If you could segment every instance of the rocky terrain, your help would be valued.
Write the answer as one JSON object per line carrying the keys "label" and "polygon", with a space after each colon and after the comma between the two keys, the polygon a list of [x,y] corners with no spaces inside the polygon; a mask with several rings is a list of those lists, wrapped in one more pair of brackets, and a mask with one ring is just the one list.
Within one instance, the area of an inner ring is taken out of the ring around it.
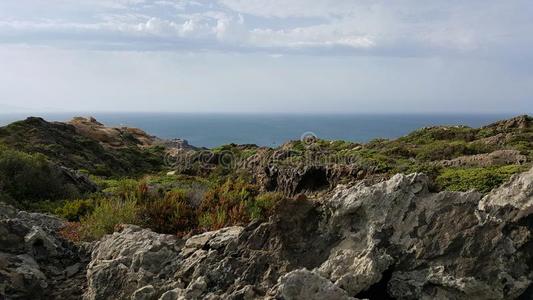
{"label": "rocky terrain", "polygon": [[304,197],[286,200],[279,205],[277,213],[264,222],[254,222],[242,227],[230,227],[182,239],[172,235],[162,235],[133,225],[124,225],[99,241],[81,246],[72,245],[57,234],[62,221],[50,216],[21,212],[7,206],[0,207],[0,279],[0,295],[7,299],[79,299],[82,293],[85,299],[531,299],[533,295],[533,205],[533,168],[527,172],[515,176],[508,182],[484,196],[476,192],[429,192],[429,177],[419,173],[407,175],[398,174],[386,181],[372,185],[361,183],[348,186],[339,186],[321,199],[309,200]]}
{"label": "rocky terrain", "polygon": [[139,129],[108,127],[91,118],[76,118],[66,123],[30,118],[0,128],[0,299],[297,299],[533,299],[533,167],[533,117],[519,116],[479,128],[460,126],[441,126],[424,128],[394,140],[375,140],[365,144],[314,139],[288,142],[277,148],[230,144],[211,149],[197,148],[180,139],[160,140]]}
{"label": "rocky terrain", "polygon": [[78,246],[60,237],[58,233],[64,225],[64,220],[49,215],[19,211],[0,202],[0,299],[80,299],[86,287],[85,268],[90,258],[89,253],[83,250]]}

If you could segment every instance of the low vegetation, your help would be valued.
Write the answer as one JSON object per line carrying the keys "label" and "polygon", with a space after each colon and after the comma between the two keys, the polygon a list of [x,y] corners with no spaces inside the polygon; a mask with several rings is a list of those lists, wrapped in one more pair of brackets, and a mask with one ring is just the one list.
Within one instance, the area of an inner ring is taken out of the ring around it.
{"label": "low vegetation", "polygon": [[[167,175],[163,162],[164,149],[160,147],[139,147],[130,145],[120,148],[105,147],[98,142],[77,134],[71,126],[59,123],[49,123],[35,117],[0,128],[0,201],[8,202],[20,208],[54,213],[69,221],[62,234],[73,240],[93,240],[113,231],[117,225],[128,223],[150,228],[157,232],[181,235],[213,230],[232,225],[245,224],[253,220],[268,219],[285,196],[276,192],[263,192],[250,170],[242,163],[262,156],[270,159],[270,163],[292,167],[304,165],[310,157],[319,157],[329,164],[354,164],[367,167],[384,177],[399,173],[424,172],[435,180],[435,190],[467,191],[474,190],[485,193],[505,182],[509,177],[530,167],[533,156],[533,129],[530,117],[519,119],[520,124],[496,124],[478,129],[461,126],[424,128],[396,140],[377,139],[365,144],[342,141],[315,140],[312,144],[296,140],[276,149],[263,148],[252,145],[226,145],[213,149],[207,163],[201,159],[193,160],[189,169],[175,175]],[[528,159],[524,165],[510,163],[485,167],[477,166],[447,167],[442,161],[469,155],[484,154],[503,149],[518,151]],[[63,174],[59,164],[78,170],[86,174],[98,187],[98,192],[84,193]],[[229,153],[236,160],[229,166],[216,159]]]}
{"label": "low vegetation", "polygon": [[450,168],[444,169],[436,179],[437,184],[443,189],[454,191],[463,191],[476,190],[483,193],[489,192],[494,188],[499,186],[510,178],[512,175],[526,170],[525,166],[511,165],[506,166],[479,168]]}
{"label": "low vegetation", "polygon": [[48,200],[66,199],[80,196],[79,192],[76,187],[68,182],[60,170],[56,166],[49,162],[45,156],[40,154],[29,154],[7,148],[0,145],[0,199],[19,207],[24,208],[29,208],[36,205],[37,202]]}
{"label": "low vegetation", "polygon": [[99,194],[99,199],[78,200],[65,202],[63,206],[55,209],[55,213],[60,215],[71,221],[79,221],[79,227],[72,226],[69,235],[74,236],[81,240],[93,240],[113,231],[117,225],[127,223],[146,227],[161,233],[184,235],[193,232],[200,232],[213,230],[232,225],[243,225],[252,220],[268,218],[272,214],[277,203],[283,199],[282,195],[277,193],[260,193],[258,186],[249,183],[247,179],[241,177],[229,178],[222,183],[207,183],[204,179],[179,176],[153,175],[137,180],[130,179],[102,181],[108,187]]}

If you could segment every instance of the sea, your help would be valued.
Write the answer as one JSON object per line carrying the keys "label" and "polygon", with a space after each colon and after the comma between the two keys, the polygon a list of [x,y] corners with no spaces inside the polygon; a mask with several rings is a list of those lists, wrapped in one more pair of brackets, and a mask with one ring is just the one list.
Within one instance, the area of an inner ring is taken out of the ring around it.
{"label": "sea", "polygon": [[478,127],[515,116],[511,114],[239,114],[205,113],[89,113],[57,113],[25,114],[21,113],[5,114],[0,113],[0,126],[6,125],[14,121],[21,120],[31,115],[41,117],[49,121],[67,121],[76,116],[92,116],[102,123],[108,126],[124,126],[141,128],[150,134],[167,139],[177,138],[184,139],[194,146],[211,148],[230,143],[276,147],[290,140],[298,140],[305,136],[313,135],[319,138],[329,140],[343,140],[357,142],[367,142],[372,139],[381,138],[391,139],[405,135],[419,128],[437,125],[464,125],[474,127]]}

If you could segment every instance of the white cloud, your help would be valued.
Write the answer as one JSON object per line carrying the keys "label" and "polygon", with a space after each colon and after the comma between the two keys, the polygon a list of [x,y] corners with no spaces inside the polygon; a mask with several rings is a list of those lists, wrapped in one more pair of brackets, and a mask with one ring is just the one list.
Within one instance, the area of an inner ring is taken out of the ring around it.
{"label": "white cloud", "polygon": [[[475,0],[466,2],[417,1],[347,0],[220,0],[216,1],[170,0],[49,0],[45,5],[39,0],[22,0],[18,2],[10,1],[0,3],[0,43],[30,44],[77,47],[89,45],[93,48],[107,49],[119,46],[123,50],[195,49],[225,51],[259,51],[280,53],[329,54],[354,54],[400,56],[484,53],[496,52],[515,43],[533,45],[533,39],[529,33],[533,25],[532,11],[533,5],[525,0],[509,2]],[[32,8],[47,12],[46,17],[32,13]]]}

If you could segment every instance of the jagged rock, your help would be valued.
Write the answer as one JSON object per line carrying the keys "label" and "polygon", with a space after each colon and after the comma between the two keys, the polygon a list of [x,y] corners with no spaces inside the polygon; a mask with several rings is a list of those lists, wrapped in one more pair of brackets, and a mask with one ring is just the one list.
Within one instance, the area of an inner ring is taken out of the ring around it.
{"label": "jagged rock", "polygon": [[498,131],[505,131],[511,129],[524,129],[533,126],[533,118],[527,115],[522,115],[510,119],[499,121],[483,127],[481,127],[485,129],[488,128],[495,129]]}
{"label": "jagged rock", "polygon": [[532,171],[514,177],[506,184],[485,196],[475,192],[452,192],[430,193],[428,176],[420,174],[397,175],[387,181],[372,185],[361,183],[351,186],[339,186],[329,196],[317,201],[303,199],[285,201],[277,214],[265,223],[254,222],[244,228],[234,227],[191,237],[185,241],[128,225],[123,231],[106,237],[95,248],[88,274],[89,286],[86,296],[91,299],[128,299],[150,285],[155,289],[151,299],[349,299],[359,298],[382,299],[392,297],[398,299],[527,299],[533,297],[531,285],[533,279],[532,211],[530,207],[533,180]]}
{"label": "jagged rock", "polygon": [[131,298],[133,300],[148,300],[152,299],[156,291],[152,285],[148,285],[139,289],[134,292]]}
{"label": "jagged rock", "polygon": [[190,145],[188,141],[184,139],[173,139],[169,140],[162,140],[158,143],[170,149],[175,151],[180,150],[187,150],[185,151],[192,150],[198,150],[200,149],[191,145]]}
{"label": "jagged rock", "polygon": [[525,210],[533,206],[533,168],[527,172],[520,174],[514,175],[512,179],[493,191],[482,199],[479,205],[480,210],[484,210],[488,207],[493,206],[501,207],[507,205],[514,207],[521,210]]}
{"label": "jagged rock", "polygon": [[157,234],[149,230],[142,229],[136,226],[125,226],[122,231],[105,237],[95,245],[92,254],[92,260],[88,267],[87,276],[88,288],[85,294],[85,299],[129,299],[134,292],[148,285],[153,287],[156,295],[168,284],[172,286],[172,276],[176,269],[176,265],[180,260],[178,256],[182,243],[174,236]]}
{"label": "jagged rock", "polygon": [[58,236],[58,232],[63,225],[63,221],[55,217],[49,215],[19,211],[8,205],[0,203],[0,299],[80,299],[85,285],[84,274],[79,270],[84,270],[87,263],[85,252]]}
{"label": "jagged rock", "polygon": [[67,182],[72,184],[82,193],[86,193],[97,192],[98,188],[97,184],[92,181],[87,175],[69,168],[62,166],[57,166],[62,174],[67,180]]}
{"label": "jagged rock", "polygon": [[305,192],[314,192],[326,189],[334,186],[344,180],[354,181],[366,179],[371,182],[375,182],[380,181],[383,177],[376,176],[374,168],[356,164],[338,164],[310,166],[306,165],[302,166],[284,166],[272,164],[272,165],[258,167],[253,164],[247,163],[248,166],[255,166],[251,172],[256,178],[256,179],[264,191],[278,191],[290,196]]}
{"label": "jagged rock", "polygon": [[302,269],[293,271],[281,277],[279,281],[278,296],[288,300],[311,300],[334,299],[343,300],[356,299],[352,297],[349,297],[346,291],[336,286],[329,280],[305,269]]}
{"label": "jagged rock", "polygon": [[390,266],[393,262],[393,258],[384,253],[376,253],[380,251],[374,249],[361,252],[354,251],[350,249],[339,250],[331,256],[332,257],[322,264],[317,272],[328,278],[335,283],[335,286],[341,288],[346,291],[351,295],[355,295],[382,279],[382,275]]}
{"label": "jagged rock", "polygon": [[57,255],[59,246],[57,242],[54,237],[46,233],[42,228],[37,226],[33,226],[28,234],[24,238],[26,245],[26,249],[28,253],[32,253],[37,259],[44,259],[48,257],[53,257]]}
{"label": "jagged rock", "polygon": [[[333,192],[318,200],[310,200],[305,197],[283,201],[277,212],[266,222],[253,222],[245,227],[231,227],[183,239],[128,225],[91,246],[92,258],[87,270],[78,250],[53,233],[60,228],[61,221],[50,216],[20,212],[8,206],[0,205],[0,295],[15,298],[79,298],[83,288],[85,299],[362,299],[531,299],[533,295],[533,225],[533,170],[512,177],[510,181],[485,196],[475,192],[448,192],[432,193],[429,188],[430,180],[424,174],[396,175],[386,181],[371,185],[363,183],[338,186]],[[87,287],[79,280],[86,274]]]}
{"label": "jagged rock", "polygon": [[236,239],[243,229],[242,227],[237,226],[231,227],[224,228],[218,231],[208,232],[198,235],[192,237],[187,240],[185,244],[185,248],[201,249],[207,246],[211,249],[217,249],[221,248],[226,245],[229,241]]}

